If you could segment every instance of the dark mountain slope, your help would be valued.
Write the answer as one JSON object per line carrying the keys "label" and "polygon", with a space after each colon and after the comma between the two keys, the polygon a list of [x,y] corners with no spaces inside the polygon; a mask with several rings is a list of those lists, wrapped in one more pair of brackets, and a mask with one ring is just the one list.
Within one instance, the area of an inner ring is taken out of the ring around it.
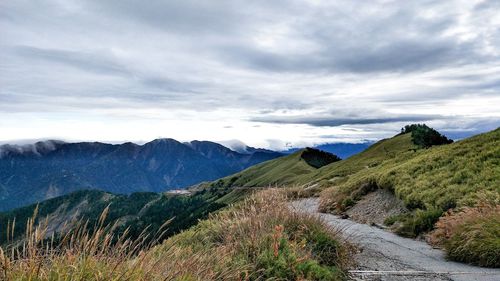
{"label": "dark mountain slope", "polygon": [[201,142],[181,143],[172,139],[158,139],[142,145],[127,143],[116,145],[95,142],[67,143],[56,141],[39,142],[32,145],[22,146],[0,145],[0,211],[10,209],[83,189],[97,189],[110,192],[126,194],[139,191],[159,192],[171,189],[187,187],[205,181],[213,180],[239,171],[255,164],[281,156],[281,153],[257,151],[253,153],[244,154],[233,151],[219,144],[205,141]]}

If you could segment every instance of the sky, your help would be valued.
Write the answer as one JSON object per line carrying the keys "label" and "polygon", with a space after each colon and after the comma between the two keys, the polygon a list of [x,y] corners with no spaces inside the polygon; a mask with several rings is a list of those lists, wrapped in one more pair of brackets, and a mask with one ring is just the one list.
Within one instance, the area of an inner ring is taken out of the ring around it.
{"label": "sky", "polygon": [[500,127],[500,1],[449,0],[445,1],[324,1],[240,0],[216,1],[44,0],[0,1],[0,142],[42,139],[60,139],[69,141],[144,142],[163,136],[180,140],[208,140],[226,143],[241,141],[253,146],[276,149],[332,142],[362,142],[393,136],[406,123],[425,123],[455,138],[461,138]]}

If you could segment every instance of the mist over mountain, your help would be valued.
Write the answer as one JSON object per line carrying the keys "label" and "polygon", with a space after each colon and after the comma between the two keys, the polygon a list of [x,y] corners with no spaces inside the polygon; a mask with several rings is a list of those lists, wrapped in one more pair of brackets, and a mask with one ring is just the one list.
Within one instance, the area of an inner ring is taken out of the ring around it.
{"label": "mist over mountain", "polygon": [[206,141],[179,142],[173,139],[157,139],[142,145],[133,143],[113,144],[94,142],[69,143],[51,140],[28,145],[0,145],[0,210],[6,210],[65,194],[82,189],[95,189],[122,194],[143,191],[160,192],[172,189],[182,188],[202,182],[216,179],[242,170],[255,164],[281,156],[281,153],[267,150],[252,149],[244,153],[237,152],[217,143]]}

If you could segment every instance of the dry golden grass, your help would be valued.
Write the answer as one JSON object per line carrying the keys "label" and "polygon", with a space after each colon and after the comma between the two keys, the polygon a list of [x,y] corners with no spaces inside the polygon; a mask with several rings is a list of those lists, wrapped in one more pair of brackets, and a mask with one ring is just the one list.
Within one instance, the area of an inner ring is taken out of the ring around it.
{"label": "dry golden grass", "polygon": [[494,267],[500,267],[500,205],[495,203],[482,201],[474,207],[465,207],[458,211],[449,211],[443,216],[439,220],[435,225],[435,229],[428,237],[429,242],[434,245],[444,248],[448,257],[454,260],[471,263],[483,266]]}

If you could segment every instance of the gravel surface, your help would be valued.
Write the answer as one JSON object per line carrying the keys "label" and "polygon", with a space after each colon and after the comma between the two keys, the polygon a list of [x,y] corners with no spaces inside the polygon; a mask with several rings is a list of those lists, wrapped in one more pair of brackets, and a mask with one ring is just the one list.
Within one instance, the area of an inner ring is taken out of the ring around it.
{"label": "gravel surface", "polygon": [[445,260],[443,251],[433,248],[425,242],[401,237],[382,229],[348,220],[344,220],[332,214],[317,213],[319,200],[315,197],[296,201],[291,203],[292,208],[302,212],[317,214],[329,225],[339,230],[343,237],[359,248],[359,252],[354,256],[357,266],[350,271],[354,280],[448,280],[467,281],[471,280],[484,281],[500,281],[500,269],[489,269]]}
{"label": "gravel surface", "polygon": [[405,204],[390,191],[386,189],[378,189],[367,194],[352,207],[345,212],[349,217],[351,219],[357,222],[368,224],[377,223],[375,224],[383,225],[384,220],[392,215],[396,215],[408,212],[404,205]]}

